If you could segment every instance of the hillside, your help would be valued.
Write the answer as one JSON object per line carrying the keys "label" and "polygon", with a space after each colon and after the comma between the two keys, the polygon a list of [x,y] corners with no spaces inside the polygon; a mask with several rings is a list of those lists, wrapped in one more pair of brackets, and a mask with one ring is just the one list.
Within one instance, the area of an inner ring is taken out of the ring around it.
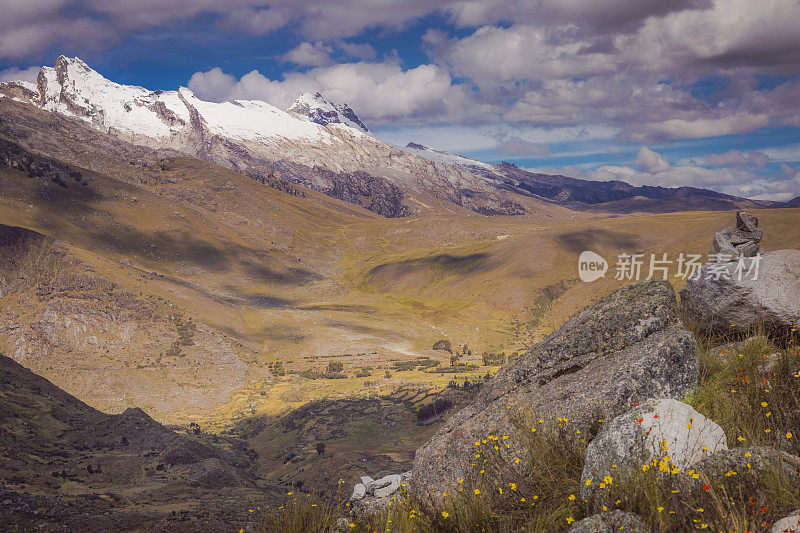
{"label": "hillside", "polygon": [[[74,120],[5,98],[0,100],[0,135],[2,139],[0,217],[4,235],[0,312],[4,318],[0,349],[94,407],[116,413],[137,405],[161,421],[222,425],[245,414],[274,414],[316,398],[385,393],[406,382],[443,387],[453,374],[402,370],[383,375],[397,362],[429,357],[447,367],[450,353],[430,349],[441,338],[472,349],[463,359],[479,368],[459,375],[484,374],[482,352],[511,354],[558,326],[575,310],[620,284],[610,277],[587,286],[577,280],[576,264],[580,251],[592,248],[612,262],[617,252],[707,252],[709,231],[727,226],[728,213],[683,213],[614,217],[572,211],[548,203],[552,210],[516,217],[482,217],[464,209],[449,208],[424,194],[415,198],[431,207],[428,215],[391,220],[301,186],[254,180],[249,176],[173,152],[132,145]],[[790,246],[798,240],[798,210],[765,210],[758,213],[766,232],[765,250]],[[302,376],[304,370],[322,371],[332,359],[343,362],[347,378],[333,380]],[[276,362],[282,362],[286,375],[275,374]],[[368,366],[370,378],[355,376]]]}
{"label": "hillside", "polygon": [[132,408],[118,415],[109,415],[99,412],[8,358],[0,354],[0,423],[4,429],[0,437],[0,500],[4,509],[0,514],[0,528],[6,531],[62,531],[66,528],[81,531],[111,531],[166,528],[177,531],[237,529],[246,525],[252,516],[248,509],[264,502],[265,492],[256,486],[251,454],[242,442],[229,438],[180,434],[157,423],[140,409]]}

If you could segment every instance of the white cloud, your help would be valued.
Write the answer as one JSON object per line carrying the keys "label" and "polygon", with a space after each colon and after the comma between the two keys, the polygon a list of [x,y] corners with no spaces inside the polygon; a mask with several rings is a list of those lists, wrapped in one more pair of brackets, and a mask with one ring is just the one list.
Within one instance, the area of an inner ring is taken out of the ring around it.
{"label": "white cloud", "polygon": [[772,159],[777,161],[792,162],[800,162],[800,144],[786,145],[788,146],[770,148],[761,150]]}
{"label": "white cloud", "polygon": [[220,25],[222,28],[236,31],[241,30],[254,35],[266,35],[288,24],[291,20],[291,14],[290,10],[282,9],[257,9],[244,7],[246,8],[235,9],[229,12],[222,21]]}
{"label": "white cloud", "polygon": [[494,150],[500,153],[515,156],[532,156],[545,157],[550,155],[550,150],[546,145],[532,142],[517,136],[501,136],[497,138],[497,143]]}
{"label": "white cloud", "polygon": [[0,71],[0,82],[9,81],[24,81],[32,83],[36,83],[39,72],[42,68],[39,66],[33,66],[23,69],[19,69],[14,67]]}
{"label": "white cloud", "polygon": [[331,64],[332,60],[329,54],[333,53],[333,48],[319,41],[313,43],[307,42],[303,42],[282,56],[282,60],[294,63],[301,66],[325,66]]}
{"label": "white cloud", "polygon": [[721,154],[709,154],[703,157],[702,161],[706,164],[711,165],[717,165],[726,166],[726,165],[757,168],[763,168],[769,161],[770,157],[763,152],[757,151],[744,152],[737,150],[731,150]]}
{"label": "white cloud", "polygon": [[641,171],[648,173],[656,173],[665,171],[669,169],[671,165],[658,153],[642,145],[636,157],[635,163]]}
{"label": "white cloud", "polygon": [[377,57],[377,51],[368,43],[351,43],[342,41],[337,45],[347,56],[365,60],[370,60]]}
{"label": "white cloud", "polygon": [[319,91],[329,99],[348,103],[370,127],[391,124],[395,125],[439,122],[455,118],[469,120],[487,120],[493,113],[492,108],[471,101],[470,96],[463,88],[455,84],[446,71],[434,65],[423,65],[405,70],[398,64],[391,62],[378,63],[356,62],[313,68],[304,72],[287,73],[282,80],[271,80],[257,71],[250,72],[238,80],[217,68],[204,72],[194,73],[187,85],[201,98],[217,101],[235,99],[260,99],[282,108],[287,108],[299,93],[306,91]]}
{"label": "white cloud", "polygon": [[635,162],[640,169],[624,166],[613,166],[607,165],[592,169],[571,166],[559,168],[538,168],[530,170],[552,174],[563,174],[578,178],[602,181],[619,180],[635,185],[658,185],[666,187],[676,187],[685,186],[707,188],[735,196],[758,199],[787,200],[800,195],[800,173],[790,168],[784,170],[783,174],[773,175],[764,175],[739,167],[706,168],[701,166],[689,165],[673,166],[668,164],[661,155],[642,146]]}

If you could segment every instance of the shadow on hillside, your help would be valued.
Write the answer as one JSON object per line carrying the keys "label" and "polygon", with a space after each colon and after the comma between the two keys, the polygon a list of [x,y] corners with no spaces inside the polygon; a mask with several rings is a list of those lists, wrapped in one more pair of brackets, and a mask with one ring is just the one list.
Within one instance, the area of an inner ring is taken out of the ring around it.
{"label": "shadow on hillside", "polygon": [[622,232],[597,228],[587,228],[589,229],[561,233],[555,236],[554,240],[570,252],[578,254],[586,250],[595,250],[601,248],[610,248],[620,250],[624,250],[634,253],[643,247],[643,241],[639,236],[629,233]]}

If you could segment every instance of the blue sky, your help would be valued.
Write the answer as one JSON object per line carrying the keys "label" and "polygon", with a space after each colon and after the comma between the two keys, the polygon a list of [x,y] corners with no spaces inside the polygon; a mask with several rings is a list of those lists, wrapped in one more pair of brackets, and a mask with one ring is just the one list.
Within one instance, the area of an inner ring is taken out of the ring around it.
{"label": "blue sky", "polygon": [[532,169],[594,179],[622,179],[636,184],[693,185],[748,197],[786,199],[800,195],[800,33],[796,28],[800,7],[796,0],[579,0],[487,0],[407,1],[373,0],[310,0],[301,4],[290,0],[234,0],[224,3],[207,0],[42,0],[38,2],[0,0],[0,79],[34,79],[40,65],[52,65],[60,54],[78,56],[111,80],[160,90],[189,86],[199,97],[217,101],[234,98],[261,99],[285,108],[301,90],[319,90],[328,98],[348,102],[377,136],[401,146],[411,140],[489,162],[505,160]]}

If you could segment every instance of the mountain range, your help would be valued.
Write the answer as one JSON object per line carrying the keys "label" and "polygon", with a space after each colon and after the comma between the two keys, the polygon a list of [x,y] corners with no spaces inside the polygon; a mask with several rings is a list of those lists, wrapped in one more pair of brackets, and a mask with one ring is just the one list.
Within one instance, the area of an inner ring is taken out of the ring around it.
{"label": "mountain range", "polygon": [[561,205],[573,209],[614,213],[695,210],[720,210],[783,206],[780,202],[750,200],[703,189],[688,187],[672,188],[631,185],[620,181],[593,181],[531,172],[509,163],[487,164],[411,142],[402,149],[377,139],[348,105],[327,100],[319,93],[302,93],[285,111],[261,101],[240,100],[218,103],[203,101],[184,87],[169,92],[119,84],[108,80],[79,59],[60,56],[53,67],[42,67],[36,83],[8,82],[0,84],[0,95],[55,113],[82,120],[95,129],[131,143],[157,149],[170,149],[236,170],[268,184],[293,183],[361,206],[385,217],[400,217],[461,207],[483,215],[522,215],[550,210],[543,204]]}

